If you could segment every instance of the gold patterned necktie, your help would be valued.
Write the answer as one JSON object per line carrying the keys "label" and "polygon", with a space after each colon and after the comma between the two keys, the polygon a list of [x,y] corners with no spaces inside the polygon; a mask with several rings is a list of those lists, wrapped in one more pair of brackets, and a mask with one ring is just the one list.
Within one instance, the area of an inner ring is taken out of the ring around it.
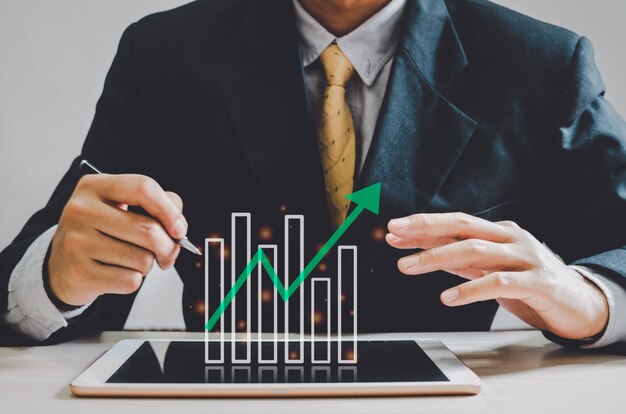
{"label": "gold patterned necktie", "polygon": [[350,202],[345,196],[352,193],[356,161],[355,134],[352,115],[345,99],[345,86],[352,76],[354,72],[353,66],[334,42],[322,52],[320,59],[326,75],[327,82],[320,119],[318,133],[318,141],[324,176],[329,213],[333,230],[338,228],[345,219]]}

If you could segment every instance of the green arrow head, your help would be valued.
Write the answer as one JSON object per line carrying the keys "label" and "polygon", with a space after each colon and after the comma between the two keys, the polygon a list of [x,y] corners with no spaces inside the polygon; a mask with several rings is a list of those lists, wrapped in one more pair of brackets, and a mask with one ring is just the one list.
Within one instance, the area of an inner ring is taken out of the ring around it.
{"label": "green arrow head", "polygon": [[369,210],[375,214],[379,214],[380,196],[381,182],[375,184],[350,194],[346,195],[346,198],[365,209]]}

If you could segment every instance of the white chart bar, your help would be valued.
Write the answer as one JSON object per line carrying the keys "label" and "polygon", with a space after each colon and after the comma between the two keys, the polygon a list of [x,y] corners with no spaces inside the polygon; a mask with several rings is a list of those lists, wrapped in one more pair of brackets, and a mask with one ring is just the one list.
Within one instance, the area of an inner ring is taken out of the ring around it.
{"label": "white chart bar", "polygon": [[[289,382],[303,382],[304,374],[304,367],[302,366],[285,366],[284,369],[284,380],[286,383]],[[297,378],[295,378],[290,374],[294,373],[297,374]]]}
{"label": "white chart bar", "polygon": [[[299,259],[298,274],[293,275],[294,280],[304,268],[304,215],[286,215],[284,218],[284,260],[285,264],[284,269],[284,285],[287,290],[290,285],[290,263],[289,265],[290,255],[289,241],[290,233],[290,221],[299,221]],[[291,358],[290,351],[290,344],[295,341],[285,341],[285,363],[304,363],[304,316],[305,286],[304,283],[299,286],[299,350],[297,358]],[[291,331],[290,326],[290,305],[292,299],[285,302],[285,313],[284,317],[285,331],[285,335],[289,335]]]}
{"label": "white chart bar", "polygon": [[[251,381],[251,366],[231,366],[231,383],[239,383],[243,382],[250,383]],[[241,381],[241,376],[242,372],[244,377],[244,381]]]}
{"label": "white chart bar", "polygon": [[[339,363],[357,363],[357,310],[358,309],[357,302],[357,246],[338,246],[338,294],[337,301],[338,341],[337,345]],[[347,335],[347,341],[344,340],[344,334],[342,324],[343,315],[342,312],[345,305],[342,300],[342,294],[350,283],[349,279],[344,285],[344,279],[342,261],[345,252],[352,250],[352,301],[353,323],[353,328],[351,333]],[[344,358],[343,351],[344,342],[352,342],[352,358]]]}
{"label": "white chart bar", "polygon": [[211,381],[211,372],[216,373],[218,374],[219,378],[220,378],[219,383],[224,383],[224,367],[222,366],[208,366],[206,367],[205,368],[205,383],[216,383],[216,381]]}
{"label": "white chart bar", "polygon": [[[210,258],[213,253],[210,248],[211,244],[219,244],[220,278],[220,282],[219,286],[220,292],[220,304],[224,299],[224,238],[206,238],[204,247],[205,257],[205,322],[204,326],[206,327],[210,317],[209,296]],[[204,329],[205,339],[205,363],[224,363],[224,316],[220,317],[220,324],[219,333],[220,339],[219,344],[220,348],[218,357],[209,355],[209,332],[206,328]]]}
{"label": "white chart bar", "polygon": [[259,366],[257,370],[257,380],[259,384],[267,383],[266,382],[264,373],[268,372],[270,373],[272,377],[272,381],[270,382],[276,383],[277,381],[277,366]]}
{"label": "white chart bar", "polygon": [[[326,382],[330,382],[331,380],[331,374],[330,367],[328,366],[312,366],[311,369],[311,380],[313,383]],[[319,377],[318,373],[323,373],[324,375],[324,380],[322,381]]]}
{"label": "white chart bar", "polygon": [[357,376],[358,372],[357,367],[355,366],[342,366],[338,367],[338,376],[339,382],[357,382],[358,378]]}
{"label": "white chart bar", "polygon": [[[258,270],[258,278],[257,282],[258,290],[257,308],[258,348],[258,363],[277,363],[278,353],[277,349],[278,331],[278,293],[275,286],[269,277],[264,277],[265,270],[262,264],[260,257],[257,264]],[[273,347],[272,358],[268,359],[263,359],[262,345],[265,341],[261,341],[264,330],[263,327],[263,304],[264,296],[263,285],[271,287],[272,291],[273,301]],[[263,251],[274,269],[277,269],[277,255],[278,245],[258,245],[258,249]],[[265,253],[265,250],[271,250],[272,254]]]}
{"label": "white chart bar", "polygon": [[[245,293],[241,291],[232,299],[231,308],[231,347],[232,363],[251,363],[251,289],[250,278],[245,282]],[[251,257],[250,245],[251,245],[251,213],[232,213],[231,218],[231,287],[235,285],[236,279],[250,261]],[[237,261],[237,244],[236,240],[237,234],[237,218],[244,218],[246,223],[246,255],[245,263],[239,267]],[[237,297],[241,298],[245,294],[246,306],[246,316],[244,321],[246,329],[246,340],[242,341],[237,341],[237,324],[241,320],[237,318],[237,304],[236,306]],[[244,358],[237,358],[237,342],[245,342],[246,350]]]}
{"label": "white chart bar", "polygon": [[[331,355],[331,343],[330,345],[331,329],[330,321],[331,315],[331,305],[330,301],[331,291],[330,279],[326,278],[312,278],[311,283],[311,364],[326,364],[330,363]],[[326,284],[326,290],[324,299],[326,303],[326,306],[324,318],[326,321],[326,331],[324,336],[326,347],[326,356],[323,360],[316,357],[318,345],[323,345],[323,341],[318,341],[318,336],[316,333],[316,317],[320,310],[316,305],[315,295],[316,289],[316,284]]]}

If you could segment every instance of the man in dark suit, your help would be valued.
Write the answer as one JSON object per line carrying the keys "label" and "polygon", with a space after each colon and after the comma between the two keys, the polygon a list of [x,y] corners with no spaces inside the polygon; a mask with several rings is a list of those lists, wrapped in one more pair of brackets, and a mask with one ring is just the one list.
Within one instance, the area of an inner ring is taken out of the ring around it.
{"label": "man in dark suit", "polygon": [[[203,270],[191,254],[181,254],[172,239],[186,235],[198,242],[211,233],[228,235],[230,212],[251,211],[254,229],[271,228],[281,234],[283,214],[303,214],[306,218],[306,255],[308,259],[347,215],[344,195],[375,183],[382,183],[380,215],[362,214],[341,241],[359,245],[359,331],[488,330],[499,303],[556,340],[572,339],[577,345],[600,346],[626,338],[623,321],[626,292],[626,125],[603,97],[604,86],[593,60],[591,44],[584,38],[481,0],[203,0],[140,20],[126,29],[109,73],[85,145],[45,207],[33,216],[0,258],[0,300],[6,335],[38,341],[62,341],[88,329],[121,329],[138,288],[155,259],[161,267],[175,266],[184,283],[183,307],[188,330],[203,330],[203,315],[195,306],[203,297]],[[77,163],[85,157],[111,175],[83,176]],[[127,211],[127,205],[142,206],[152,218]]]}

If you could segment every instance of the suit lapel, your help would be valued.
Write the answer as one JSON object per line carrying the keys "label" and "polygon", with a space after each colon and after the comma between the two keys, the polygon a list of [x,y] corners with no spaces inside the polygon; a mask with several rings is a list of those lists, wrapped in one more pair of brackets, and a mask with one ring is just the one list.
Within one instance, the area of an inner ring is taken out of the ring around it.
{"label": "suit lapel", "polygon": [[252,2],[242,28],[241,37],[245,44],[250,47],[255,55],[250,65],[222,84],[221,88],[228,111],[245,154],[274,212],[281,214],[280,206],[286,206],[289,213],[305,214],[308,223],[313,223],[318,231],[327,232],[329,228],[329,221],[326,205],[323,178],[314,129],[310,119],[306,98],[301,63],[296,42],[296,32],[293,6],[289,0],[258,0]]}
{"label": "suit lapel", "polygon": [[[395,56],[384,100],[371,146],[356,188],[362,188],[381,181],[381,216],[368,218],[364,229],[369,232],[376,228],[385,229],[387,221],[391,218],[425,211],[428,205],[444,182],[459,158],[476,127],[476,122],[446,99],[443,94],[446,88],[467,65],[466,57],[442,0],[408,0],[406,26]],[[369,261],[366,266],[372,265],[389,249],[381,248],[379,243],[371,243],[371,250],[366,252]],[[372,240],[371,235],[362,232],[354,236],[355,242],[360,242]]]}
{"label": "suit lapel", "polygon": [[395,56],[385,97],[380,113],[376,130],[358,185],[359,189],[376,182],[382,182],[381,212],[384,216],[417,213],[423,211],[441,186],[454,166],[476,127],[476,122],[457,108],[443,96],[443,91],[467,64],[467,60],[442,0],[408,0],[406,27]]}

